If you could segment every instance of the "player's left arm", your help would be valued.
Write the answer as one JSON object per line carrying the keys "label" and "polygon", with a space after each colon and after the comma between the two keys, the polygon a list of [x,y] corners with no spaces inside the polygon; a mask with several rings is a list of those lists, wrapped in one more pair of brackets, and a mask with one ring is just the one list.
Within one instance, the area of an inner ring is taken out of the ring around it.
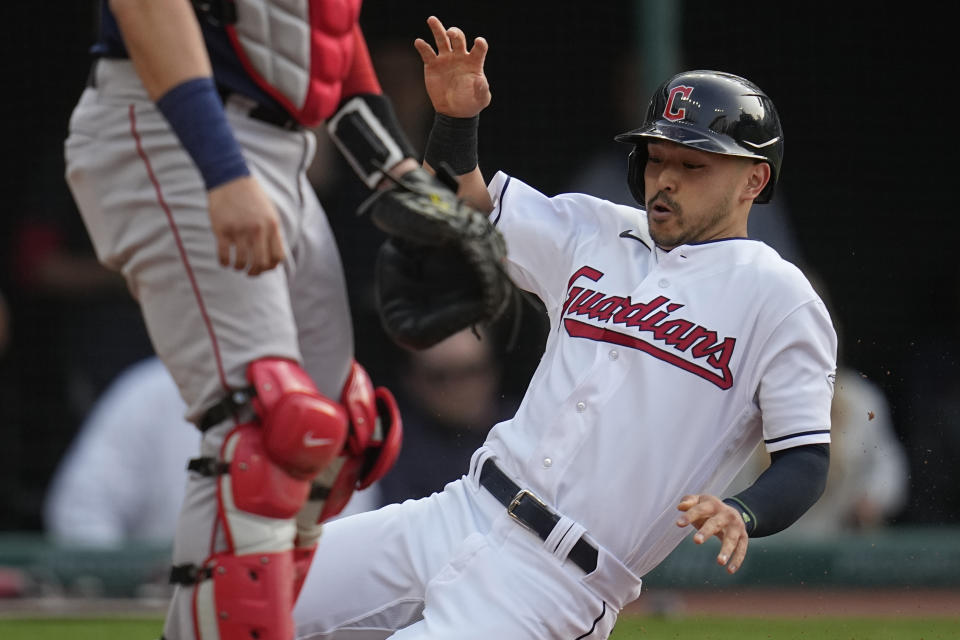
{"label": "player's left arm", "polygon": [[715,534],[723,541],[716,561],[732,573],[742,566],[749,538],[771,535],[788,527],[812,506],[824,491],[829,466],[830,414],[836,365],[836,334],[824,304],[815,298],[791,310],[777,325],[765,342],[763,357],[758,367],[757,396],[762,416],[765,444],[771,455],[771,464],[752,486],[738,494],[723,500],[715,496],[685,496],[677,507],[686,513],[676,522],[680,526],[694,525],[699,531],[694,538],[699,544]]}
{"label": "player's left arm", "polygon": [[825,489],[829,464],[829,444],[809,444],[772,452],[770,465],[753,485],[734,496],[722,500],[716,496],[704,494],[684,496],[678,506],[679,510],[685,512],[677,521],[678,526],[694,526],[697,530],[693,540],[699,545],[714,535],[721,540],[721,547],[716,560],[732,574],[743,564],[750,538],[768,536],[786,529],[804,514],[819,498]]}

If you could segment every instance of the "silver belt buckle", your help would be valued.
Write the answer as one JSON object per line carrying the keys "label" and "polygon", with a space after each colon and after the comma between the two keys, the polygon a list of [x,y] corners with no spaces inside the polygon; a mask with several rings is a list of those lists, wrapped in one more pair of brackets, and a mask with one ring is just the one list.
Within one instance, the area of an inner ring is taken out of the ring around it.
{"label": "silver belt buckle", "polygon": [[507,512],[509,516],[529,530],[534,531],[532,527],[528,524],[515,513],[515,509],[517,508],[524,497],[528,497],[545,509],[547,509],[547,505],[533,493],[527,489],[520,489],[507,507]]}

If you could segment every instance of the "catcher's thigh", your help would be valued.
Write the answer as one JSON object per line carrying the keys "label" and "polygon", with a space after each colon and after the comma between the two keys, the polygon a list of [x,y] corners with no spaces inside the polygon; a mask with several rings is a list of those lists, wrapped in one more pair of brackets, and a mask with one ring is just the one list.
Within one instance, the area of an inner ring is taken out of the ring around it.
{"label": "catcher's thigh", "polygon": [[124,273],[131,291],[140,303],[154,346],[176,381],[188,405],[190,419],[196,420],[203,410],[219,401],[228,389],[245,386],[246,365],[267,355],[300,361],[323,394],[337,398],[352,361],[352,336],[343,274],[328,226],[301,170],[315,147],[311,133],[284,131],[240,114],[228,106],[227,114],[251,168],[279,213],[289,257],[282,266],[253,278],[220,265],[207,211],[206,191],[196,169],[164,119],[146,95],[129,62],[102,60],[97,65],[97,90],[88,89],[73,112],[66,148],[68,180],[101,262]]}
{"label": "catcher's thigh", "polygon": [[[322,394],[333,399],[339,398],[354,357],[354,341],[345,278],[338,248],[327,218],[304,171],[313,154],[315,139],[310,132],[283,132],[284,138],[277,140],[274,127],[234,112],[228,107],[227,113],[236,136],[253,167],[284,165],[282,175],[290,177],[289,183],[279,184],[264,180],[264,187],[282,215],[292,219],[283,225],[289,258],[286,263],[287,304],[293,315],[302,366]],[[286,216],[285,211],[294,211],[295,215]]]}

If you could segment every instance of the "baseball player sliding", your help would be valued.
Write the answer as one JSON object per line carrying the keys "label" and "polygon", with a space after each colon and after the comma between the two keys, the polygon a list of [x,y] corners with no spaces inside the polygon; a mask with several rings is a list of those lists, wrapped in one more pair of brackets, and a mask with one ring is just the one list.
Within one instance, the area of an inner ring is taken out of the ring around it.
{"label": "baseball player sliding", "polygon": [[[547,195],[502,172],[485,185],[476,163],[477,114],[492,100],[483,67],[488,44],[479,37],[468,50],[465,34],[429,18],[435,46],[416,40],[437,117],[427,148],[426,165],[445,162],[460,174],[460,194],[489,215],[507,240],[509,272],[517,284],[545,302],[551,328],[543,356],[516,416],[494,427],[464,476],[436,495],[336,521],[325,532],[294,613],[301,640],[395,638],[405,640],[607,638],[622,607],[640,595],[641,580],[693,529],[698,543],[716,535],[722,542],[715,561],[732,573],[742,567],[750,538],[772,534],[788,526],[820,496],[827,474],[836,336],[826,309],[801,272],[763,244],[745,237],[750,206],[770,200],[780,171],[784,137],[772,101],[748,80],[717,71],[692,71],[672,77],[656,91],[640,127],[617,138],[631,146],[627,179],[643,211],[580,194]],[[774,460],[753,486],[735,496],[719,496],[761,439]],[[435,270],[443,255],[388,246],[381,258],[393,271],[424,265]],[[397,276],[381,297],[400,308],[416,288]]]}
{"label": "baseball player sliding", "polygon": [[494,317],[511,291],[498,278],[504,241],[483,214],[457,202],[453,192],[420,167],[379,87],[358,22],[360,0],[264,0],[257,2],[162,0],[104,0],[90,81],[72,115],[66,144],[67,178],[101,262],[122,272],[141,307],[156,351],[172,375],[188,407],[188,417],[203,433],[200,456],[189,462],[190,476],[176,534],[171,580],[178,585],[164,628],[165,639],[288,640],[293,637],[292,607],[320,535],[320,523],[342,509],[353,490],[371,484],[391,467],[400,446],[401,426],[391,393],[374,385],[353,356],[353,338],[340,259],[327,221],[305,174],[316,147],[311,127],[322,124],[369,188],[382,189],[367,207],[376,223],[401,238],[409,249],[419,237],[444,247],[445,254],[485,275],[475,293],[482,298],[471,321]]}

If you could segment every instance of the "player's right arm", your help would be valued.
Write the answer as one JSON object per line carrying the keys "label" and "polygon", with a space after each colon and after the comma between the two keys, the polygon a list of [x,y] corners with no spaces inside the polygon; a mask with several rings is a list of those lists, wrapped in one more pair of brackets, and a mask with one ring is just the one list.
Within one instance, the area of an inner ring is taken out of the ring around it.
{"label": "player's right arm", "polygon": [[[426,89],[438,116],[453,119],[453,126],[470,127],[470,120],[478,117],[481,110],[488,106],[492,98],[488,82],[482,68],[489,47],[483,37],[476,38],[472,49],[468,50],[465,33],[457,27],[445,28],[438,18],[432,16],[426,20],[435,40],[436,49],[419,37],[414,44],[424,64],[424,76]],[[452,163],[459,176],[458,195],[479,210],[489,214],[493,209],[493,203],[487,190],[484,178],[478,166],[462,173]],[[458,131],[449,131],[447,146],[460,147],[471,143],[463,141],[463,136],[467,135],[462,128]],[[475,156],[475,135],[476,121],[473,125],[472,152]],[[440,133],[438,121],[431,133],[431,138]],[[435,142],[431,139],[426,157],[430,157],[430,146]],[[433,170],[426,158],[423,166]]]}
{"label": "player's right arm", "polygon": [[110,0],[109,5],[123,34],[124,41],[133,64],[150,98],[155,101],[178,84],[194,78],[213,75],[199,26],[190,2],[183,0]]}
{"label": "player's right arm", "polygon": [[[207,186],[209,214],[216,239],[220,263],[255,275],[275,267],[284,259],[285,251],[277,212],[258,183],[248,170],[227,122],[212,80],[212,72],[199,24],[189,0],[110,0],[109,4],[121,31],[133,65],[150,98],[157,103],[198,166]],[[198,137],[185,134],[200,129],[218,134],[223,144],[197,145]],[[223,163],[224,149],[232,151]]]}

